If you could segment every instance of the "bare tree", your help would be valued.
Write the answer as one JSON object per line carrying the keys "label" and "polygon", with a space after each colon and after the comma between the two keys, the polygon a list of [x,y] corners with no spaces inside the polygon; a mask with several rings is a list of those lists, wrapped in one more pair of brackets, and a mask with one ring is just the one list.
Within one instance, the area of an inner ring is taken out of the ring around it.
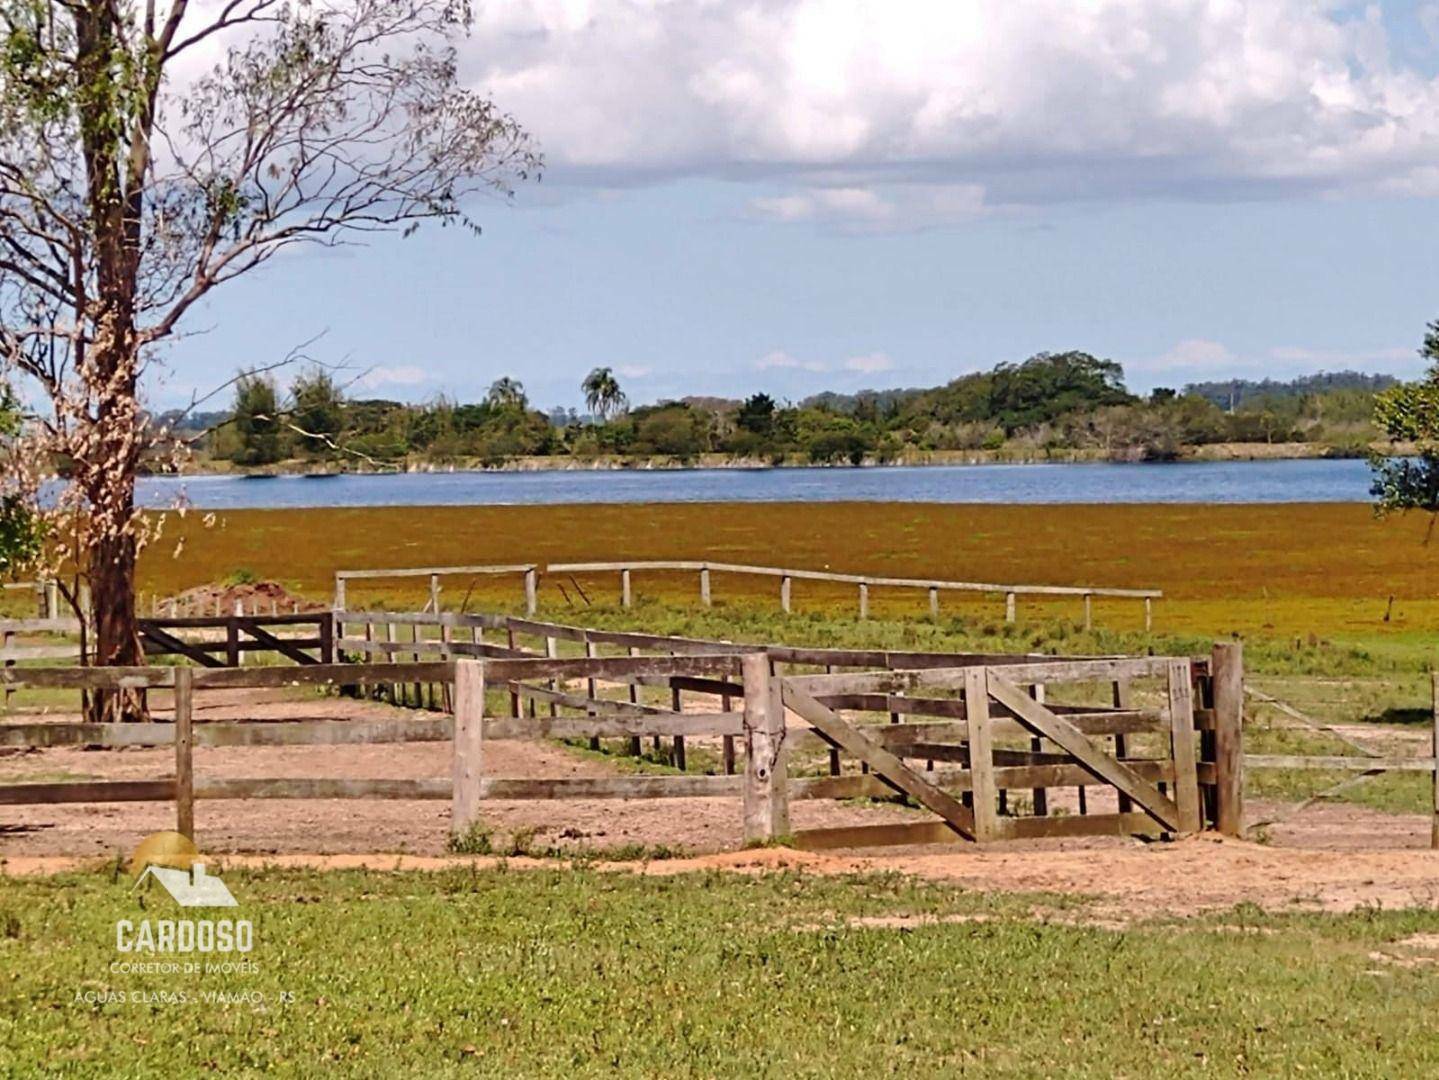
{"label": "bare tree", "polygon": [[[137,555],[157,526],[135,510],[135,480],[143,457],[161,433],[150,431],[139,399],[142,378],[160,343],[180,332],[186,315],[212,290],[266,263],[288,247],[350,243],[371,232],[410,231],[428,219],[479,230],[465,206],[477,191],[510,193],[513,183],[539,174],[539,155],[515,120],[460,84],[453,45],[470,20],[466,0],[213,0],[203,6],[177,0],[0,0],[6,45],[0,52],[0,359],[43,404],[24,468],[10,470],[4,484],[33,496],[58,466],[65,483],[45,501],[53,558],[66,566],[72,603],[83,580],[93,593],[95,660],[110,665],[141,662],[133,591]],[[139,701],[109,694],[91,712],[96,719],[136,715]]]}

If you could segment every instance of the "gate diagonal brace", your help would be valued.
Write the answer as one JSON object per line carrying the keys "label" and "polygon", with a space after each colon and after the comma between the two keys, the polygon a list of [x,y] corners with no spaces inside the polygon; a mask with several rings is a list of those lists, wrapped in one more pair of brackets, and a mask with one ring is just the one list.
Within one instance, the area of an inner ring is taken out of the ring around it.
{"label": "gate diagonal brace", "polygon": [[782,695],[785,706],[807,721],[824,739],[868,764],[872,773],[891,786],[941,817],[952,830],[968,840],[975,840],[974,816],[972,812],[944,790],[929,782],[895,755],[807,693],[787,682],[782,682]]}

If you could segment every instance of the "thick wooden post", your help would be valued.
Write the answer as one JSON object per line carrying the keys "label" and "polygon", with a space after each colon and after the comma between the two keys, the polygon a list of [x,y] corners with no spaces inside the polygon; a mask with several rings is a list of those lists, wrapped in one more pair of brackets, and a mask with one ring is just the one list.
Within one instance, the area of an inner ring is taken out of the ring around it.
{"label": "thick wooden post", "polygon": [[346,579],[337,573],[335,577],[333,608],[336,610],[344,610],[346,606]]}
{"label": "thick wooden post", "polygon": [[632,603],[631,574],[630,570],[628,568],[621,570],[621,594],[622,606],[626,608],[630,607]]}
{"label": "thick wooden post", "polygon": [[532,567],[525,571],[524,579],[526,610],[528,615],[533,616],[537,610],[537,570]]}
{"label": "thick wooden post", "polygon": [[240,663],[239,638],[239,629],[237,620],[235,616],[228,616],[226,620],[226,664],[231,667],[238,667]]}
{"label": "thick wooden post", "polygon": [[174,743],[175,763],[176,831],[193,840],[194,836],[193,732],[192,728],[193,706],[193,670],[188,667],[176,667],[175,672],[174,697],[175,717]]}
{"label": "thick wooden post", "polygon": [[438,574],[431,574],[429,578],[429,606],[432,611],[438,614],[440,610],[440,586]]}
{"label": "thick wooden post", "polygon": [[1152,628],[1152,598],[1144,597],[1144,629],[1146,633],[1151,632]]}
{"label": "thick wooden post", "polygon": [[791,596],[792,580],[790,576],[786,575],[781,577],[780,598],[781,607],[783,613],[788,614],[791,612]]}
{"label": "thick wooden post", "polygon": [[1012,624],[1016,622],[1017,612],[1017,600],[1015,592],[1007,592],[1005,596],[1005,622]]}
{"label": "thick wooden post", "polygon": [[711,607],[711,592],[710,571],[706,566],[700,570],[700,594],[702,605],[706,608]]}
{"label": "thick wooden post", "polygon": [[455,706],[452,760],[452,832],[461,833],[478,819],[481,798],[485,685],[484,665],[482,661],[462,659],[455,662],[454,702]]}
{"label": "thick wooden post", "polygon": [[858,587],[859,605],[859,619],[865,619],[868,617],[869,605],[868,583],[861,582]]}
{"label": "thick wooden post", "polygon": [[1242,716],[1243,712],[1243,643],[1237,642],[1215,643],[1211,655],[1211,677],[1214,721],[1215,827],[1222,835],[1242,837],[1244,833]]}
{"label": "thick wooden post", "polygon": [[779,680],[771,675],[768,656],[761,651],[742,656],[742,678],[745,694],[743,723],[746,752],[743,812],[744,839],[748,843],[768,841],[789,834],[787,772],[784,751],[784,712]]}
{"label": "thick wooden post", "polygon": [[964,702],[969,752],[975,840],[981,842],[992,839],[997,831],[997,795],[993,770],[993,758],[988,699],[987,668],[975,666],[964,669]]}
{"label": "thick wooden post", "polygon": [[931,616],[936,618],[940,615],[939,594],[939,589],[931,587],[928,591],[929,608]]}
{"label": "thick wooden post", "polygon": [[1093,626],[1092,605],[1092,594],[1085,593],[1083,599],[1083,626],[1086,631],[1091,631]]}

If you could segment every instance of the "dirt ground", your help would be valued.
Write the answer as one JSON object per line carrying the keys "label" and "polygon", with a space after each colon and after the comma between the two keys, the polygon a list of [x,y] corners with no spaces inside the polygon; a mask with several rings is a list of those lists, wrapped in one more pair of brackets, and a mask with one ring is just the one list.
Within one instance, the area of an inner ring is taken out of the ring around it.
{"label": "dirt ground", "polygon": [[[693,856],[619,865],[658,874],[705,868],[753,870],[785,866],[812,872],[894,871],[950,881],[969,889],[1077,893],[1123,909],[1182,914],[1251,902],[1267,908],[1345,909],[1439,905],[1439,852],[1429,851],[1427,817],[1389,815],[1345,804],[1317,805],[1270,829],[1266,845],[1204,837],[1172,843],[1107,840],[1041,841],[973,847],[952,846],[821,855],[779,850],[743,852],[739,799],[489,801],[483,815],[501,848],[514,833],[533,831],[532,847],[603,851],[631,845],[678,849]],[[270,861],[312,865],[441,866],[456,860],[444,855],[451,814],[447,800],[203,800],[196,805],[196,833],[201,849],[231,864]],[[126,854],[148,833],[174,827],[170,803],[115,803],[0,808],[0,867],[9,873],[38,872]],[[357,746],[197,748],[196,777],[445,778],[451,767],[447,742]],[[0,756],[0,783],[95,779],[152,779],[173,774],[173,756],[169,748],[112,750],[59,748]],[[416,714],[377,703],[335,698],[274,696],[257,701],[253,691],[198,694],[195,721],[361,718]],[[488,742],[484,771],[493,776],[564,777],[615,775],[616,766],[549,743]],[[829,801],[796,801],[790,808],[795,829],[923,819],[915,810]],[[1275,818],[1278,807],[1257,803],[1249,807],[1252,819]],[[1055,792],[1050,805],[1073,805],[1074,792]]]}

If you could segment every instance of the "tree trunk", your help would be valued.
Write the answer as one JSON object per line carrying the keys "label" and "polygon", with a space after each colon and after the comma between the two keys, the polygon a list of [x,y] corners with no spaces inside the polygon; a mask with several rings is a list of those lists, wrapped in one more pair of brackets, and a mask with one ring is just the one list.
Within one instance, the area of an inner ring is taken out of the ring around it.
{"label": "tree trunk", "polygon": [[[117,537],[101,540],[92,555],[90,578],[94,626],[95,662],[96,666],[143,666],[145,660],[139,637],[133,584],[136,561],[136,540],[129,530]],[[90,698],[87,720],[98,723],[142,720],[148,717],[144,690],[96,691]]]}

